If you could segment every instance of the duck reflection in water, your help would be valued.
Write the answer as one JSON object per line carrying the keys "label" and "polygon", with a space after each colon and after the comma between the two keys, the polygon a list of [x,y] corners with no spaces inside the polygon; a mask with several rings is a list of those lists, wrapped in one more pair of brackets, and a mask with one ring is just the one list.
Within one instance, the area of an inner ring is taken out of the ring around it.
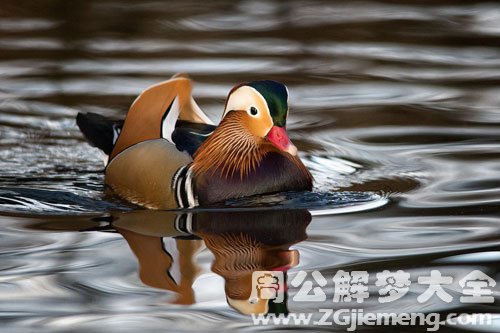
{"label": "duck reflection in water", "polygon": [[[192,285],[201,271],[195,260],[196,255],[205,246],[215,255],[211,270],[224,278],[227,303],[241,313],[287,313],[286,276],[289,269],[297,265],[299,261],[299,254],[297,250],[290,250],[290,246],[306,239],[306,228],[311,220],[311,214],[306,210],[246,210],[242,211],[203,211],[195,213],[183,213],[167,211],[137,211],[119,214],[113,218],[112,226],[125,238],[138,260],[140,280],[147,285],[176,292],[175,304],[191,304],[195,302]],[[256,271],[282,271],[285,278],[284,295],[283,302],[276,303],[272,300],[256,297],[256,285],[252,283],[252,274]]]}

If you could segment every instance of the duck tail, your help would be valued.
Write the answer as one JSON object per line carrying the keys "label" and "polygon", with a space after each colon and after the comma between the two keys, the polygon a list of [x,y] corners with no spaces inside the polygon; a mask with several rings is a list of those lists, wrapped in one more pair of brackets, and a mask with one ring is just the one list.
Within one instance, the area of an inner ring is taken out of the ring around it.
{"label": "duck tail", "polygon": [[106,155],[110,155],[117,140],[123,125],[123,120],[118,121],[110,119],[95,113],[83,113],[79,112],[76,118],[76,122],[82,133],[90,144],[102,150]]}

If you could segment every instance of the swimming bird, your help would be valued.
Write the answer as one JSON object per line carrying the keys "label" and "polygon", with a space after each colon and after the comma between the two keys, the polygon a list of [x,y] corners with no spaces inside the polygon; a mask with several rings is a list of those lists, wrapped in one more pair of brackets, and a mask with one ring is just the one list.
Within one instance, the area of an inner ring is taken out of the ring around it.
{"label": "swimming bird", "polygon": [[269,80],[255,81],[238,84],[230,91],[226,100],[222,119],[216,127],[197,105],[192,96],[192,84],[187,75],[179,74],[170,79],[152,86],[143,91],[131,105],[124,122],[114,122],[94,113],[78,113],[77,124],[88,140],[109,155],[105,173],[105,184],[121,197],[131,202],[153,209],[165,209],[202,206],[223,202],[229,199],[288,191],[311,191],[313,178],[298,156],[296,147],[290,140],[286,131],[286,122],[288,114],[288,89],[281,83]]}

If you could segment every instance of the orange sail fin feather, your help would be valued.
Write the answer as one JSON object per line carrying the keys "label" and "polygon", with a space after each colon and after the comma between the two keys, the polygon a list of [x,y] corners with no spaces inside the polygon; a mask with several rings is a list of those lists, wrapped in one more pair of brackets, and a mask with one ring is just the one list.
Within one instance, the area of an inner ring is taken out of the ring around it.
{"label": "orange sail fin feather", "polygon": [[183,75],[176,75],[172,79],[156,84],[142,92],[133,103],[128,113],[120,135],[111,154],[110,159],[125,149],[137,143],[148,140],[161,138],[172,133],[162,133],[162,129],[166,112],[170,108],[178,110],[169,110],[177,112],[178,117],[172,119],[171,126],[175,126],[176,119],[197,123],[204,123],[211,124],[209,118],[201,111],[191,95],[192,89],[191,82],[187,76]]}

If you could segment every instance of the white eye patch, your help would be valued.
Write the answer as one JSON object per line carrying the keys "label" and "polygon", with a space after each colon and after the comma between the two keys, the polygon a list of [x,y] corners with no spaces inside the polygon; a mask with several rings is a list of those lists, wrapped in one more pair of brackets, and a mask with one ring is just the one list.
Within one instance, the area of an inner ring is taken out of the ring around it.
{"label": "white eye patch", "polygon": [[[230,111],[237,110],[246,110],[250,115],[255,116],[263,112],[269,113],[269,109],[265,100],[259,92],[255,89],[249,86],[242,86],[236,90],[230,95],[224,112],[223,117]],[[257,113],[256,114],[252,113],[252,107],[256,109]]]}

